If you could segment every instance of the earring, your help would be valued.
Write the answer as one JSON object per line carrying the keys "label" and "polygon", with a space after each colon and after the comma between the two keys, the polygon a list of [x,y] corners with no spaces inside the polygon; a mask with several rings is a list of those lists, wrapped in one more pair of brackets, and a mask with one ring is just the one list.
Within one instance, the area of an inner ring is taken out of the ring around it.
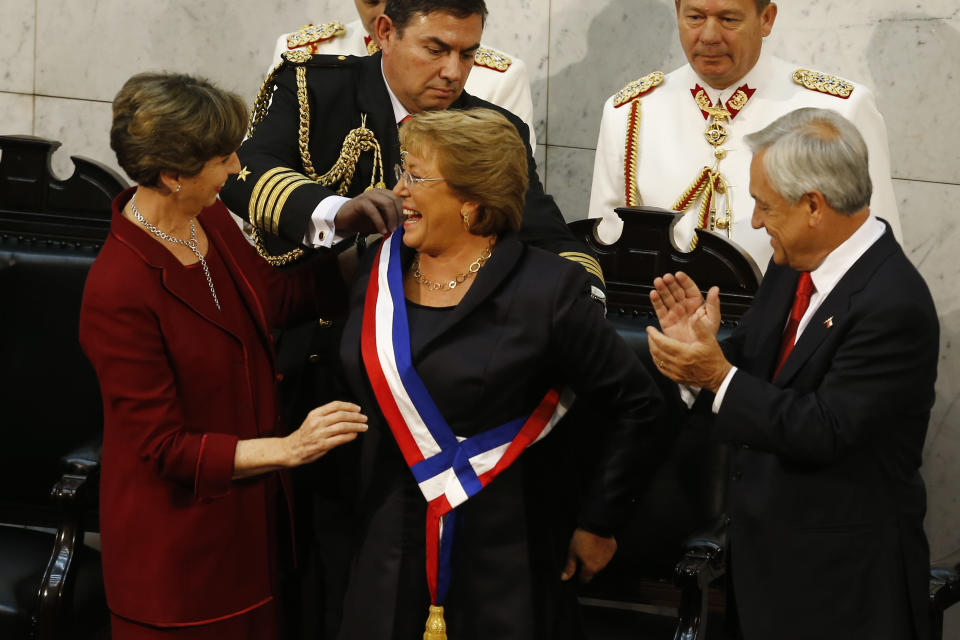
{"label": "earring", "polygon": [[462,221],[465,228],[468,232],[470,229],[470,223],[469,218],[467,214],[463,212],[461,212]]}
{"label": "earring", "polygon": [[176,193],[179,193],[181,190],[181,184],[178,183],[176,190]]}

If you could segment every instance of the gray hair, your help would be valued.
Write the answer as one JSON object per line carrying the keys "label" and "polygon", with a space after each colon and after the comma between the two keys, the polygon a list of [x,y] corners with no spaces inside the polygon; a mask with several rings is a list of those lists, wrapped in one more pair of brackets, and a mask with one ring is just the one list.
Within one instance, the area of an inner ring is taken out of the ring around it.
{"label": "gray hair", "polygon": [[773,189],[789,203],[796,204],[804,194],[814,191],[820,192],[828,204],[839,213],[851,215],[868,206],[872,192],[872,185],[868,168],[868,151],[862,136],[852,123],[835,111],[815,108],[801,108],[782,116],[760,131],[747,135],[745,140],[754,154],[764,152],[763,166]]}

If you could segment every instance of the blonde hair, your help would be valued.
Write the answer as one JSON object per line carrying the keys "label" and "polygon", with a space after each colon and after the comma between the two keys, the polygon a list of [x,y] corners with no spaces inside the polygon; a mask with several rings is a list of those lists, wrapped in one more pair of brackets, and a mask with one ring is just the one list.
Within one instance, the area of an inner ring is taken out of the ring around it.
{"label": "blonde hair", "polygon": [[404,151],[434,158],[447,185],[465,201],[479,203],[478,215],[470,224],[470,232],[476,235],[500,235],[509,230],[516,231],[520,228],[525,197],[529,181],[526,146],[514,126],[500,113],[491,109],[477,108],[466,110],[446,110],[422,112],[403,125],[400,132],[401,145]]}
{"label": "blonde hair", "polygon": [[238,148],[246,131],[248,116],[242,99],[236,94],[219,89],[207,81],[182,74],[156,73],[140,73],[129,78],[114,99],[110,142],[120,165],[133,181],[141,185],[159,187],[159,176],[163,170],[188,176],[197,175],[211,158],[228,155]]}

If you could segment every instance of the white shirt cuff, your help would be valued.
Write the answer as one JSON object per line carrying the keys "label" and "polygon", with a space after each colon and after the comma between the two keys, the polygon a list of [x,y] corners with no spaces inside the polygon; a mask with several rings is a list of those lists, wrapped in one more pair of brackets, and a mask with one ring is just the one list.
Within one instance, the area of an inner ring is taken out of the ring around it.
{"label": "white shirt cuff", "polygon": [[350,199],[334,195],[325,198],[317,205],[308,222],[306,232],[303,240],[304,244],[313,248],[329,247],[343,239],[336,232],[334,221],[340,207]]}
{"label": "white shirt cuff", "polygon": [[712,411],[714,414],[718,414],[726,392],[732,379],[738,368],[733,365],[730,370],[719,387],[712,404]]}

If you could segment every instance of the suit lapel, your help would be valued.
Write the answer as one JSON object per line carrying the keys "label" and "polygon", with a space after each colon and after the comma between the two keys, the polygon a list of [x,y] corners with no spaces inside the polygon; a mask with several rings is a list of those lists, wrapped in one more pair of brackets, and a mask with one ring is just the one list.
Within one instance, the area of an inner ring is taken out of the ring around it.
{"label": "suit lapel", "polygon": [[[245,270],[241,267],[229,244],[223,237],[219,230],[212,225],[204,224],[204,228],[211,243],[215,246],[228,270],[254,320],[258,330],[263,338],[267,338],[270,334],[269,325],[262,304],[246,274]],[[201,220],[205,217],[201,215]]]}
{"label": "suit lapel", "polygon": [[785,387],[816,351],[820,345],[844,319],[851,306],[851,301],[868,283],[879,266],[896,248],[896,242],[888,225],[884,235],[866,251],[841,278],[813,315],[804,329],[776,379],[777,386]]}
{"label": "suit lapel", "polygon": [[357,105],[361,112],[367,115],[367,127],[374,131],[381,146],[381,152],[383,156],[384,180],[389,188],[395,181],[392,167],[400,162],[400,146],[397,125],[395,121],[392,104],[386,87],[381,65],[382,53],[372,56],[358,59],[359,79],[357,90]]}
{"label": "suit lapel", "polygon": [[[141,257],[150,266],[161,270],[161,282],[167,291],[186,305],[197,314],[239,340],[237,336],[224,325],[220,319],[207,311],[210,292],[194,287],[197,277],[204,278],[203,272],[186,269],[173,254],[156,239],[124,217],[121,212],[129,196],[119,201],[111,222],[111,231],[118,239]],[[134,189],[130,189],[125,195],[132,196]]]}

